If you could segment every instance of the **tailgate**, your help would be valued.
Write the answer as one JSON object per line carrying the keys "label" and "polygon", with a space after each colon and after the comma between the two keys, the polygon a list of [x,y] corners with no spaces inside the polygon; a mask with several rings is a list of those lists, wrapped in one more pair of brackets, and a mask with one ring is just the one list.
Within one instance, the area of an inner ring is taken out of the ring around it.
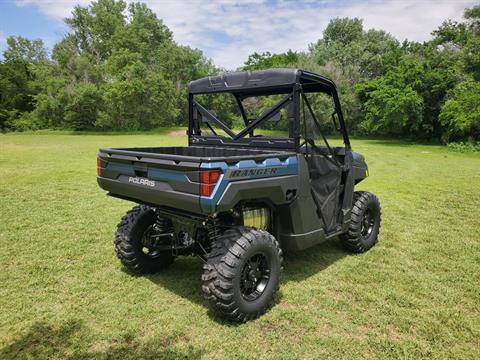
{"label": "tailgate", "polygon": [[193,212],[200,213],[199,178],[199,171],[200,163],[194,160],[188,161],[182,155],[181,160],[172,159],[170,155],[168,159],[163,159],[158,156],[153,157],[146,153],[132,151],[130,152],[123,150],[118,152],[113,149],[101,149],[98,155],[98,173],[97,180],[101,188],[114,195],[134,201],[148,203],[156,205],[173,207]]}

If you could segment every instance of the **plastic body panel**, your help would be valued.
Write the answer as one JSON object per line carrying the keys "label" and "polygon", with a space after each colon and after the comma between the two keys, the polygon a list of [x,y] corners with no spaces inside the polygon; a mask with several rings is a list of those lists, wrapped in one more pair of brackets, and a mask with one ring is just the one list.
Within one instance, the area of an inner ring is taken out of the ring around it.
{"label": "plastic body panel", "polygon": [[161,185],[155,188],[148,188],[144,186],[131,184],[120,179],[110,179],[102,177],[97,177],[97,181],[100,187],[108,192],[112,195],[141,203],[144,203],[154,205],[159,205],[176,208],[195,213],[201,213],[201,209],[199,201],[199,196],[182,192],[173,191],[166,183],[161,183]]}
{"label": "plastic body panel", "polygon": [[[233,156],[224,156],[222,148],[214,154],[211,147],[204,151],[197,148],[193,150],[199,154],[218,156],[202,157],[170,154],[175,151],[185,153],[185,149],[169,150],[164,159],[157,147],[154,157],[145,151],[122,149],[102,149],[98,156],[102,163],[101,176],[96,177],[100,187],[115,196],[149,204],[174,208],[208,216],[223,211],[231,210],[240,200],[258,198],[263,195],[275,205],[286,204],[289,190],[296,192],[298,168],[297,155],[292,153],[235,149],[237,151],[226,151]],[[222,173],[210,196],[199,196],[199,172],[203,169],[220,169]],[[241,157],[250,159],[237,160],[235,154],[242,151],[246,154]],[[176,161],[171,156],[178,156]]]}
{"label": "plastic body panel", "polygon": [[301,250],[322,242],[326,237],[320,220],[316,214],[316,207],[311,196],[310,189],[309,170],[304,155],[298,155],[299,173],[297,178],[298,184],[297,197],[291,203],[281,206],[277,210],[277,237],[283,249],[288,250]]}
{"label": "plastic body panel", "polygon": [[368,176],[368,167],[363,156],[357,152],[351,151],[352,157],[352,167],[353,177],[355,181],[355,183],[357,183],[364,179]]}

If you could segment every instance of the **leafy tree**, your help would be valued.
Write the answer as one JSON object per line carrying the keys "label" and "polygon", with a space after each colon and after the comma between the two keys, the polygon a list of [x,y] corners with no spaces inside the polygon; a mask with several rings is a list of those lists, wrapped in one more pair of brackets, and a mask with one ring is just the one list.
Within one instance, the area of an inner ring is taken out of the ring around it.
{"label": "leafy tree", "polygon": [[403,53],[402,49],[399,45],[398,41],[385,31],[371,29],[364,33],[361,43],[362,50],[358,62],[359,70],[362,76],[368,79],[372,79],[383,74],[391,68],[398,65]]}
{"label": "leafy tree", "polygon": [[473,75],[475,80],[480,81],[480,4],[470,9],[466,9],[464,16],[466,20],[468,32],[467,39],[465,43],[464,54],[464,58],[465,70]]}
{"label": "leafy tree", "polygon": [[32,124],[32,128],[48,128],[55,129],[64,128],[65,110],[68,99],[67,86],[71,81],[68,77],[61,76],[62,70],[53,63],[51,66],[47,66],[36,69],[36,80],[33,86],[38,86],[40,89],[34,98],[36,106],[31,114]]}
{"label": "leafy tree", "polygon": [[155,63],[156,59],[155,55],[152,51],[156,51],[161,48],[166,44],[172,44],[172,33],[154,13],[144,3],[129,3],[128,10],[130,20],[120,32],[116,35],[115,50],[128,49],[129,51],[141,54],[141,60],[146,63]]}
{"label": "leafy tree", "polygon": [[145,129],[176,123],[185,119],[186,109],[186,84],[194,78],[204,76],[214,71],[213,65],[205,59],[200,51],[180,46],[173,42],[171,32],[144,3],[131,3],[127,5],[124,1],[108,0],[99,0],[86,7],[76,6],[70,18],[66,20],[71,30],[54,48],[52,56],[55,63],[50,66],[55,69],[57,80],[51,79],[52,73],[44,70],[42,80],[47,85],[43,94],[37,97],[38,108],[33,115],[39,121],[43,120],[45,126],[64,127],[79,130],[96,128],[105,129]]}
{"label": "leafy tree", "polygon": [[246,70],[257,70],[271,68],[275,68],[290,67],[295,66],[299,59],[299,54],[289,49],[286,53],[272,54],[268,51],[261,54],[254,52],[256,53],[251,54],[245,62],[245,66],[241,69]]}
{"label": "leafy tree", "polygon": [[216,69],[210,60],[205,59],[201,51],[184,46],[180,46],[174,43],[167,43],[162,46],[157,53],[156,57],[159,65],[160,71],[164,74],[164,78],[170,81],[173,85],[174,98],[172,106],[177,109],[177,116],[175,123],[185,124],[188,117],[187,96],[187,84],[192,80],[211,75],[216,73]]}
{"label": "leafy tree", "polygon": [[398,41],[389,34],[385,32],[372,29],[365,31],[363,28],[363,21],[357,18],[352,19],[346,18],[337,18],[330,21],[323,33],[323,38],[319,40],[314,44],[310,46],[310,53],[314,57],[318,64],[323,65],[330,61],[339,64],[341,68],[353,67],[357,67],[359,72],[364,78],[371,79],[384,73],[389,66],[395,65],[400,54]]}
{"label": "leafy tree", "polygon": [[4,53],[4,60],[0,65],[0,130],[13,129],[17,129],[15,122],[25,113],[32,111],[34,108],[34,102],[33,100],[35,93],[32,83],[34,79],[34,68],[39,64],[46,61],[47,53],[41,40],[29,40],[22,37],[17,37],[11,36],[7,38],[7,48]]}
{"label": "leafy tree", "polygon": [[443,138],[444,142],[455,141],[466,139],[475,141],[480,139],[480,83],[474,79],[468,79],[458,84],[450,93],[447,100],[441,110],[439,117],[440,122],[446,129]]}
{"label": "leafy tree", "polygon": [[92,1],[91,6],[83,7],[77,4],[72,13],[72,17],[65,19],[66,24],[69,25],[72,31],[67,38],[76,45],[76,49],[79,54],[84,54],[90,57],[92,61],[99,63],[107,58],[112,52],[119,29],[124,28],[126,22],[124,12],[126,5],[124,1],[106,0]]}
{"label": "leafy tree", "polygon": [[422,120],[423,106],[423,100],[419,94],[413,90],[411,86],[404,83],[392,74],[392,77],[382,77],[377,80],[362,84],[358,87],[364,110],[364,121],[360,124],[360,128],[365,134],[380,135],[409,135],[416,134],[420,128]]}
{"label": "leafy tree", "polygon": [[72,92],[68,94],[67,104],[65,108],[64,122],[66,127],[75,130],[90,130],[94,128],[99,112],[102,106],[103,99],[99,90],[94,84],[86,82],[77,85]]}
{"label": "leafy tree", "polygon": [[115,82],[103,85],[104,98],[105,106],[99,117],[96,125],[102,128],[113,129],[124,129],[135,130],[152,128],[174,123],[177,109],[174,106],[174,100],[173,84],[169,81],[164,79],[163,74],[149,71],[141,61],[137,61],[124,67]]}
{"label": "leafy tree", "polygon": [[362,39],[363,33],[363,20],[356,18],[351,19],[349,18],[335,18],[330,21],[323,33],[323,37],[322,41],[324,42],[326,46],[331,46],[338,43],[339,44],[348,45],[357,42]]}
{"label": "leafy tree", "polygon": [[27,63],[36,63],[47,60],[47,52],[41,39],[31,40],[25,38],[20,36],[9,36],[7,39],[7,45],[8,47],[5,51],[3,55],[6,62],[15,61],[21,60]]}
{"label": "leafy tree", "polygon": [[473,7],[465,10],[464,15],[464,17],[466,20],[467,25],[469,29],[477,33],[480,31],[480,5],[477,5]]}
{"label": "leafy tree", "polygon": [[[407,136],[421,138],[440,138],[442,131],[438,118],[442,104],[449,89],[454,86],[457,75],[444,65],[449,63],[440,54],[433,53],[424,47],[418,53],[414,43],[413,50],[406,49],[406,53],[397,66],[390,69],[386,74],[369,81],[360,83],[357,87],[362,104],[364,121],[360,126],[363,132],[368,132],[370,128],[376,132],[380,130],[372,126],[373,114],[377,114],[382,120],[377,120],[385,124],[383,135],[396,135],[401,134]],[[403,114],[397,118],[397,126],[394,126],[395,119],[389,119],[390,116],[396,116],[386,102],[379,99],[385,99],[386,93],[399,98],[392,98],[392,102],[398,100],[397,112]],[[413,115],[407,119],[406,115],[409,108]],[[402,111],[398,110],[401,106],[405,107]],[[422,115],[417,115],[420,110]]]}
{"label": "leafy tree", "polygon": [[[7,41],[8,47],[0,64],[0,130],[47,128],[133,130],[185,123],[187,115],[187,83],[193,79],[218,73],[219,69],[198,50],[176,44],[171,32],[146,4],[114,0],[97,0],[86,6],[76,6],[66,23],[71,29],[53,48],[51,60],[41,41],[10,36]],[[241,69],[252,70],[280,67],[298,67],[325,75],[336,83],[349,130],[374,135],[403,136],[441,139],[445,142],[467,139],[477,140],[479,136],[478,116],[480,69],[480,5],[465,10],[464,19],[458,22],[447,20],[432,33],[433,40],[423,43],[405,41],[401,44],[389,34],[380,30],[365,30],[361,19],[337,18],[331,20],[320,39],[310,46],[307,52],[252,53]],[[215,111],[221,120],[231,125],[240,126],[242,122],[232,97],[214,99],[205,96],[200,99],[207,108]],[[330,97],[311,97],[312,106],[328,132],[333,130],[330,117],[332,106]],[[255,117],[275,102],[274,98],[252,98],[243,100],[251,116]]]}

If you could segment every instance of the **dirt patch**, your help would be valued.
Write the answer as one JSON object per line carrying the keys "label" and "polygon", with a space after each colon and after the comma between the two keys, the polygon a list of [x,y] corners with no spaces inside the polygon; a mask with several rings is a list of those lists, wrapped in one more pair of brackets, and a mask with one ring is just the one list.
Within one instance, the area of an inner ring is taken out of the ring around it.
{"label": "dirt patch", "polygon": [[186,136],[186,131],[185,129],[181,129],[179,130],[175,130],[168,133],[168,136],[177,137]]}

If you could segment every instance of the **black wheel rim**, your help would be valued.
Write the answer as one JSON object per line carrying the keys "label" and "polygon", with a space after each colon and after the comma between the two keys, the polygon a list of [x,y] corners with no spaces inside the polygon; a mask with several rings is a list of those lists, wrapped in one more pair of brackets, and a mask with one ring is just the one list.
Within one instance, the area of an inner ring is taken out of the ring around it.
{"label": "black wheel rim", "polygon": [[361,234],[363,238],[368,238],[371,234],[372,233],[374,228],[375,222],[376,213],[374,208],[370,207],[368,207],[365,211],[363,215],[362,222]]}
{"label": "black wheel rim", "polygon": [[160,251],[154,248],[153,247],[151,243],[152,239],[152,235],[154,235],[157,231],[157,230],[154,225],[150,225],[143,233],[140,245],[140,249],[142,253],[146,256],[150,258],[154,258],[160,255]]}
{"label": "black wheel rim", "polygon": [[243,298],[248,301],[253,301],[258,299],[264,292],[270,278],[270,261],[264,253],[259,253],[253,255],[246,261],[241,273],[240,288]]}

